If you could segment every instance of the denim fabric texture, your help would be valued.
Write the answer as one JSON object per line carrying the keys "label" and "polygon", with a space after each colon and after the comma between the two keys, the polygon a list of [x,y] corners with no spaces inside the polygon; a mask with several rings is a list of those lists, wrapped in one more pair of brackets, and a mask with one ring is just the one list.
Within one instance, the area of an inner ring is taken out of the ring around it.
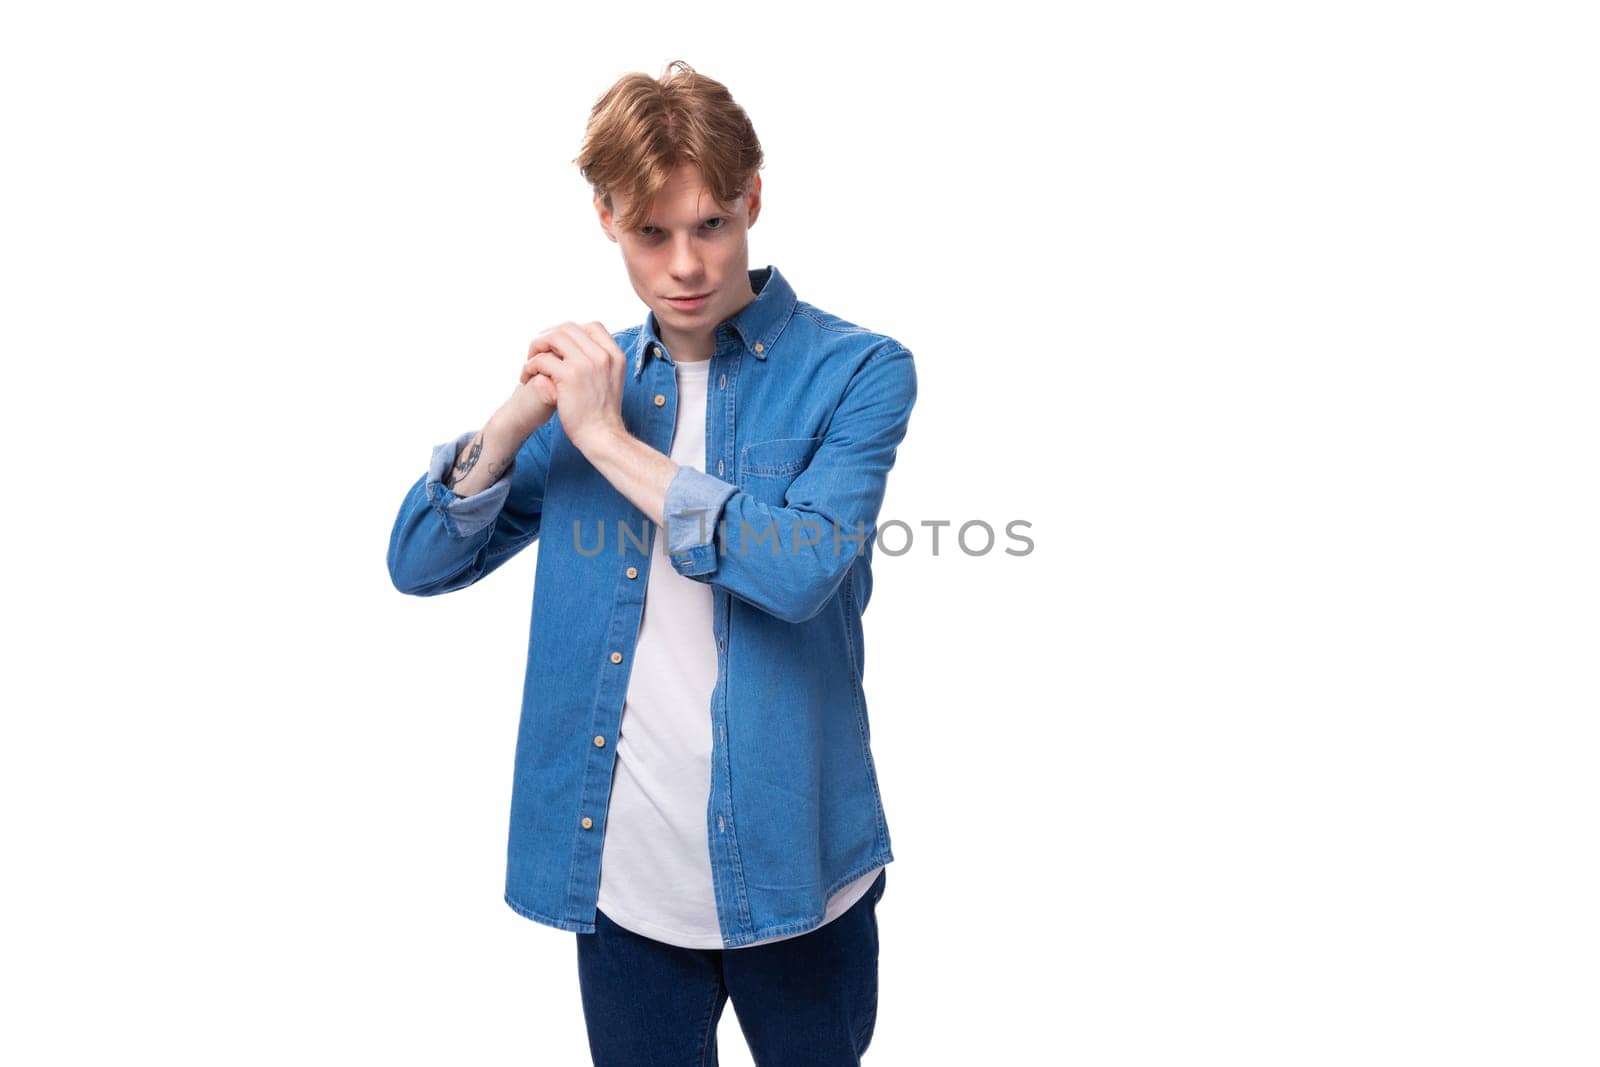
{"label": "denim fabric texture", "polygon": [[[724,947],[811,930],[821,922],[831,893],[893,856],[871,750],[865,697],[862,616],[872,593],[872,546],[889,473],[916,401],[916,373],[906,346],[798,300],[788,281],[771,265],[748,272],[756,298],[716,329],[708,382],[705,471],[680,465],[666,493],[664,534],[674,570],[711,586],[718,673],[706,720],[712,741],[712,785],[706,808],[706,833]],[[505,900],[519,915],[564,930],[593,933],[614,755],[657,527],[598,472],[564,434],[558,414],[528,438],[497,483],[465,498],[441,481],[472,429],[434,448],[429,467],[404,496],[392,529],[387,556],[392,582],[403,593],[431,597],[471,586],[537,540],[532,618],[512,786]],[[676,420],[676,374],[652,310],[644,323],[611,336],[629,359],[621,405],[630,433],[666,455]]]}

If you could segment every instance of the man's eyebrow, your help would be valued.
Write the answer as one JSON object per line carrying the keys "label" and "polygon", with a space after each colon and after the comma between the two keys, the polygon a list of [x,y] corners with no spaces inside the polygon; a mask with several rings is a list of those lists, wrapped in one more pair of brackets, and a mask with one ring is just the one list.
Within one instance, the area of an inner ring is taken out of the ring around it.
{"label": "man's eyebrow", "polygon": [[[712,218],[725,217],[733,212],[729,209],[715,211],[701,218],[698,222],[703,222]],[[652,226],[658,228],[666,228],[652,218],[641,225]]]}

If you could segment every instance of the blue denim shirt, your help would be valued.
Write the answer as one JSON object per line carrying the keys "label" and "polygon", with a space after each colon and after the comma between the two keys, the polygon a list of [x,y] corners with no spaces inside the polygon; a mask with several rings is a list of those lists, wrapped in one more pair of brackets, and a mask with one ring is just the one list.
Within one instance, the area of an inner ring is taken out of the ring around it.
{"label": "blue denim shirt", "polygon": [[[799,301],[786,279],[771,265],[748,273],[757,298],[717,328],[708,381],[705,471],[679,465],[665,496],[665,537],[673,569],[712,586],[718,673],[708,712],[713,768],[705,825],[720,927],[725,948],[816,928],[833,891],[894,858],[873,762],[865,698],[862,616],[872,592],[872,544],[887,480],[917,395],[912,356],[902,344]],[[614,757],[657,527],[593,467],[564,434],[558,414],[528,438],[499,482],[465,498],[440,481],[471,430],[435,448],[429,470],[407,491],[392,529],[387,560],[393,583],[403,592],[426,597],[467,587],[539,540],[527,666],[513,777],[505,900],[518,914],[563,930],[593,932]],[[630,361],[620,408],[632,435],[669,455],[676,417],[676,375],[652,310],[644,323],[612,336]]]}

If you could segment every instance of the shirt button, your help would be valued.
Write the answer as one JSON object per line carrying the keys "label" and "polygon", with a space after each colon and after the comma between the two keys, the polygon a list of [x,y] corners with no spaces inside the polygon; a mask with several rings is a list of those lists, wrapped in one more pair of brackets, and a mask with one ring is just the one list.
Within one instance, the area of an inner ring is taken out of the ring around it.
{"label": "shirt button", "polygon": [[596,735],[594,739],[594,744],[596,747],[603,748],[605,744],[605,739],[603,735]]}
{"label": "shirt button", "polygon": [[664,406],[666,399],[663,394],[656,394],[653,399],[654,404],[658,407]]}
{"label": "shirt button", "polygon": [[718,474],[722,475],[724,471],[724,464],[722,459],[719,459],[717,465]]}
{"label": "shirt button", "polygon": [[764,351],[764,345],[760,342],[756,342],[753,347],[755,351],[759,353]]}
{"label": "shirt button", "polygon": [[587,830],[592,828],[593,823],[591,817],[584,817],[581,821],[582,827]]}
{"label": "shirt button", "polygon": [[637,568],[633,566],[629,566],[626,570],[626,576],[630,579],[636,579],[638,574]]}
{"label": "shirt button", "polygon": [[613,651],[610,655],[611,662],[617,664],[622,662],[623,657],[620,651]]}
{"label": "shirt button", "polygon": [[719,388],[726,388],[726,377],[725,373],[720,376],[719,381]]}

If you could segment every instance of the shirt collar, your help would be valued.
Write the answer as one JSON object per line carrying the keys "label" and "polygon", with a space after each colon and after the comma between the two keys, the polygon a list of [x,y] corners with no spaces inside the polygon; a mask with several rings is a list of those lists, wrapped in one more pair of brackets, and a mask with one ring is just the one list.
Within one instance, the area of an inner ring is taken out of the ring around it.
{"label": "shirt collar", "polygon": [[[756,297],[731,318],[718,325],[718,332],[723,333],[730,329],[738,336],[744,349],[764,361],[794,311],[797,301],[795,291],[774,265],[764,267],[748,271],[749,280]],[[640,379],[646,360],[663,354],[667,351],[658,334],[656,317],[652,308],[638,336],[633,351],[633,378]]]}

